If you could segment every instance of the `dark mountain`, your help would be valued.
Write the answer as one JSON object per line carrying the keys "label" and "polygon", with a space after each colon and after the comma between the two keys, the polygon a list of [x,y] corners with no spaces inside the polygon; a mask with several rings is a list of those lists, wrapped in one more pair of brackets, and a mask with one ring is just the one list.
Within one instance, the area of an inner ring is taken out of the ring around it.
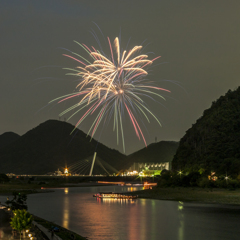
{"label": "dark mountain", "polygon": [[[35,128],[29,131],[18,139],[18,140],[9,144],[0,150],[0,172],[4,173],[27,174],[44,174],[55,171],[59,168],[60,170],[67,165],[68,166],[72,166],[72,165],[81,167],[81,165],[89,165],[96,148],[97,143],[93,138],[90,142],[90,137],[87,137],[85,133],[77,129],[71,136],[70,134],[75,127],[68,123],[55,120],[50,120],[41,124]],[[98,143],[97,150],[97,157],[113,167],[118,169],[126,158],[126,156],[115,150],[107,147],[100,143]],[[83,159],[87,159],[83,163]]]}
{"label": "dark mountain", "polygon": [[179,142],[169,141],[161,141],[157,143],[153,143],[147,146],[147,148],[144,148],[128,156],[126,166],[129,167],[135,162],[144,163],[151,162],[155,163],[166,162],[171,162],[175,154],[178,147]]}
{"label": "dark mountain", "polygon": [[211,107],[203,112],[203,116],[198,119],[186,133],[180,141],[179,147],[173,160],[172,165],[174,169],[193,169],[198,170],[201,168],[209,171],[213,171],[222,174],[236,175],[240,173],[240,146],[239,148],[240,140],[240,87],[234,91],[229,90],[225,96],[221,96],[217,101],[213,102]]}
{"label": "dark mountain", "polygon": [[5,132],[7,133],[2,133],[4,134],[0,135],[0,149],[15,141],[20,138],[20,135],[17,134],[12,132]]}

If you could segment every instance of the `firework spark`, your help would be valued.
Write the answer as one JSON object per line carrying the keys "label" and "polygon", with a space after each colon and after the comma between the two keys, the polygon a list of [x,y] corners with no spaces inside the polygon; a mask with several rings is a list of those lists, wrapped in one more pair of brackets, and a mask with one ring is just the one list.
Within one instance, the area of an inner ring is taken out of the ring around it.
{"label": "firework spark", "polygon": [[58,101],[59,103],[79,96],[81,100],[61,113],[60,116],[64,115],[71,111],[74,111],[68,120],[85,108],[85,111],[75,126],[76,129],[87,117],[95,112],[97,116],[94,120],[88,132],[93,137],[103,119],[113,118],[113,129],[117,134],[117,144],[119,140],[119,130],[122,139],[123,149],[125,151],[123,124],[124,113],[126,113],[132,124],[138,138],[143,140],[147,147],[146,141],[138,120],[138,116],[143,116],[150,123],[149,116],[151,116],[161,125],[158,119],[145,104],[143,97],[157,96],[165,100],[157,91],[170,91],[159,87],[150,85],[145,78],[148,73],[145,68],[152,64],[157,59],[161,56],[149,60],[146,54],[137,55],[143,46],[136,46],[132,49],[128,51],[127,50],[121,51],[119,39],[115,37],[113,49],[110,39],[108,37],[108,41],[111,54],[110,58],[93,47],[89,48],[84,44],[77,43],[90,55],[93,60],[92,63],[78,54],[74,53],[71,55],[62,54],[82,64],[74,69],[67,69],[71,71],[70,75],[74,75],[80,78],[80,82],[77,86],[75,92],[58,98],[51,101]]}

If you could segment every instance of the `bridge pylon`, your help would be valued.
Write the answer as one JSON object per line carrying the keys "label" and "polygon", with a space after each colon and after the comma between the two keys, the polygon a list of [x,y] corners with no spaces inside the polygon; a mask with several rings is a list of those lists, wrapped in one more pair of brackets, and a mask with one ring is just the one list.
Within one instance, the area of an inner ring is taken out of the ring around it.
{"label": "bridge pylon", "polygon": [[94,152],[94,154],[91,167],[90,171],[89,176],[92,176],[92,173],[95,161],[97,152]]}

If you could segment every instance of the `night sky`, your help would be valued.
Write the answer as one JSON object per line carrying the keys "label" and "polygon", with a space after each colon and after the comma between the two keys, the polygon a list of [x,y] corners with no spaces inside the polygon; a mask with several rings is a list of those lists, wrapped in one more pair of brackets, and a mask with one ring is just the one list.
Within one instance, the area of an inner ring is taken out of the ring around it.
{"label": "night sky", "polygon": [[[165,140],[179,141],[186,131],[202,114],[204,110],[210,107],[212,102],[231,89],[235,89],[239,86],[240,66],[240,13],[240,0],[210,0],[204,1],[194,0],[121,0],[117,1],[109,0],[45,0],[38,1],[28,0],[0,0],[0,74],[0,109],[1,115],[0,134],[10,131],[22,135],[48,119],[59,119],[58,115],[74,102],[66,102],[58,105],[52,104],[48,106],[48,102],[57,97],[73,92],[77,83],[76,78],[65,75],[64,67],[77,67],[78,63],[62,55],[67,53],[67,49],[84,55],[84,51],[73,40],[99,49],[98,44],[91,32],[96,33],[106,53],[110,53],[105,41],[108,36],[112,41],[121,33],[122,48],[126,47],[129,40],[128,50],[136,45],[143,45],[142,53],[149,53],[149,59],[161,55],[149,70],[148,81],[156,81],[159,87],[167,88],[171,93],[161,93],[167,101],[160,100],[160,104],[149,102],[149,107],[158,117],[163,127],[159,127],[154,119],[150,119],[150,124],[146,123],[142,128],[148,144],[158,141]],[[117,147],[116,138],[116,133],[112,131],[113,125],[111,120],[106,126],[101,126],[95,138],[109,147],[122,151],[121,142]],[[130,122],[126,119],[124,125],[124,130],[127,155],[144,147],[143,141],[139,141]],[[79,127],[84,133],[88,131],[89,123],[94,119],[90,118]],[[70,120],[70,124],[75,124],[82,114]],[[100,27],[102,34],[98,29],[94,22]]]}

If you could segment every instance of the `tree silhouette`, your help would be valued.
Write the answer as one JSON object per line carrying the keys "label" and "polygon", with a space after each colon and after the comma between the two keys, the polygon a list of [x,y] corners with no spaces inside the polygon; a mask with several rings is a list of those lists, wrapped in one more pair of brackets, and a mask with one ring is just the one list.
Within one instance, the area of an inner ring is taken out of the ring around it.
{"label": "tree silhouette", "polygon": [[15,191],[14,193],[13,191],[13,196],[14,196],[12,200],[7,199],[6,204],[9,206],[10,205],[11,210],[22,209],[26,209],[27,211],[27,203],[26,205],[27,196],[26,194],[22,194]]}

